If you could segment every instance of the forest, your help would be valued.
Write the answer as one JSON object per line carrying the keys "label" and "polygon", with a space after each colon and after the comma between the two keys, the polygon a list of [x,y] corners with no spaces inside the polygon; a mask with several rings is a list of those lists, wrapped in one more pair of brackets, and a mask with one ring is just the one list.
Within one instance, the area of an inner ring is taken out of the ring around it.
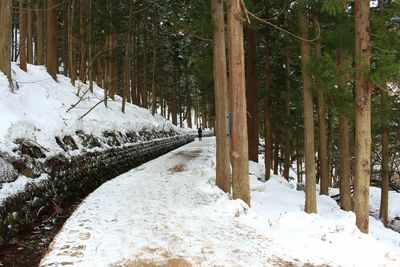
{"label": "forest", "polygon": [[[388,222],[389,191],[400,189],[400,2],[396,0],[226,0],[196,1],[152,0],[0,0],[0,69],[8,78],[10,92],[16,92],[21,84],[15,79],[11,68],[12,62],[17,62],[20,69],[26,72],[28,64],[44,66],[55,81],[60,73],[69,78],[72,85],[87,84],[91,93],[95,84],[104,89],[104,97],[98,104],[106,107],[118,97],[122,98],[120,112],[125,114],[127,102],[163,116],[179,127],[214,129],[216,137],[216,185],[251,206],[249,179],[249,161],[265,161],[265,181],[273,174],[279,174],[289,181],[291,167],[297,173],[296,182],[305,184],[305,213],[318,213],[316,194],[329,195],[329,188],[340,188],[340,209],[355,212],[357,225],[363,233],[369,233],[369,189],[371,185],[381,188],[379,219],[387,226]],[[83,100],[87,94],[78,85],[76,94]]]}

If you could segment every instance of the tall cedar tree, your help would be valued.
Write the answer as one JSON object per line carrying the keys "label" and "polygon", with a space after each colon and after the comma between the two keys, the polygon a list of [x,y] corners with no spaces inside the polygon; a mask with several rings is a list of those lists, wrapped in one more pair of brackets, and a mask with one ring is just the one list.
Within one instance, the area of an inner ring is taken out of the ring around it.
{"label": "tall cedar tree", "polygon": [[[328,193],[330,182],[329,173],[328,150],[327,137],[326,114],[326,109],[324,93],[322,88],[318,85],[317,92],[317,101],[318,129],[318,135],[319,147],[318,155],[320,174],[320,195],[329,195],[329,191]],[[315,49],[316,49],[315,53],[317,61],[320,61],[322,56],[322,46],[320,38],[316,42]],[[314,18],[315,29],[315,33],[318,34],[318,22],[317,18]]]}
{"label": "tall cedar tree", "polygon": [[371,170],[371,96],[373,89],[373,82],[369,79],[371,51],[370,38],[370,0],[355,0],[355,60],[354,58],[355,66],[355,167],[354,204],[354,211],[356,215],[356,223],[362,232],[368,233],[369,227],[369,189]]}
{"label": "tall cedar tree", "polygon": [[271,64],[271,60],[270,37],[270,32],[268,27],[266,27],[264,36],[265,40],[265,87],[264,110],[264,125],[265,147],[265,180],[270,180],[270,173],[272,166],[272,139],[271,118],[271,97],[270,99],[271,91],[271,81],[272,77]]}
{"label": "tall cedar tree", "polygon": [[[351,181],[351,177],[350,154],[350,141],[349,134],[350,130],[349,121],[348,115],[344,112],[343,107],[339,110],[339,131],[338,135],[339,165],[340,193],[340,205],[343,210],[350,211],[352,210]],[[339,51],[337,55],[337,63],[340,77],[339,88],[343,94],[347,94],[349,90],[348,87],[348,82],[345,75],[346,71],[346,67],[348,55],[345,51]]]}
{"label": "tall cedar tree", "polygon": [[247,55],[246,73],[247,89],[246,87],[247,110],[247,121],[249,144],[249,160],[256,162],[258,162],[259,129],[259,121],[257,99],[257,94],[258,88],[257,81],[258,77],[257,68],[257,56],[256,29],[254,25],[247,25],[247,49],[246,57]]}
{"label": "tall cedar tree", "polygon": [[229,82],[231,97],[232,130],[231,143],[232,184],[233,192],[234,199],[241,199],[250,206],[250,194],[248,168],[248,148],[247,125],[245,84],[244,50],[243,43],[243,7],[240,0],[228,0],[228,39],[229,49],[229,67],[230,73],[229,78]]}
{"label": "tall cedar tree", "polygon": [[216,185],[225,192],[230,192],[231,187],[230,164],[230,148],[227,124],[227,117],[229,105],[228,100],[228,90],[227,69],[226,56],[225,33],[224,13],[223,0],[211,0],[212,4],[212,13],[214,26],[213,31],[213,50],[214,80],[215,102],[216,124]]}
{"label": "tall cedar tree", "polygon": [[308,19],[304,0],[300,2],[301,7],[298,16],[300,32],[302,40],[300,41],[301,55],[301,65],[303,89],[303,108],[304,130],[304,149],[305,163],[306,185],[306,190],[305,211],[308,213],[312,213],[317,211],[316,198],[316,177],[314,153],[314,130],[313,107],[313,100],[311,84],[311,77],[309,68],[310,56],[310,44],[306,41],[309,37],[308,30]]}

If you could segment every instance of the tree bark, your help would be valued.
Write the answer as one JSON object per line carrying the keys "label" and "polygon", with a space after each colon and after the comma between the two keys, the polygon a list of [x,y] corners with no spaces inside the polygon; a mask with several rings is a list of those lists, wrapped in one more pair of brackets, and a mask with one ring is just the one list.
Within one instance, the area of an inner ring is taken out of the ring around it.
{"label": "tree bark", "polygon": [[33,14],[32,9],[33,3],[32,5],[32,0],[27,0],[27,11],[26,9],[27,17],[27,56],[28,60],[27,60],[29,64],[33,64],[34,63],[33,54]]}
{"label": "tree bark", "polygon": [[[327,137],[326,114],[326,107],[324,98],[324,94],[321,88],[319,86],[317,89],[317,96],[318,118],[318,128],[319,150],[318,157],[319,161],[320,171],[320,194],[329,196],[329,173],[328,154]],[[317,60],[321,60],[321,51],[322,49],[320,40],[316,40],[316,56]]]}
{"label": "tree bark", "polygon": [[271,84],[271,56],[270,47],[269,28],[265,28],[265,87],[264,110],[264,127],[265,149],[265,180],[270,180],[270,173],[272,166],[272,140],[271,117],[271,102],[270,98]]}
{"label": "tree bark", "polygon": [[257,84],[257,64],[256,60],[257,56],[256,48],[257,50],[256,41],[256,30],[254,26],[250,25],[247,28],[247,61],[246,76],[247,86],[246,90],[247,108],[247,123],[249,150],[249,160],[256,162],[258,162],[259,129],[258,103],[257,98],[258,85]]}
{"label": "tree bark", "polygon": [[4,73],[7,77],[9,81],[11,87],[11,46],[12,14],[12,0],[2,0],[0,3],[0,28],[5,30],[0,30],[0,71]]}
{"label": "tree bark", "polygon": [[93,53],[94,49],[93,48],[94,44],[93,43],[93,18],[94,20],[93,14],[93,10],[92,1],[94,0],[89,0],[88,7],[89,5],[88,12],[89,12],[88,17],[88,45],[89,47],[88,56],[89,59],[88,68],[89,89],[93,94],[93,79],[94,81],[93,72],[95,59]]}
{"label": "tree bark", "polygon": [[285,60],[286,80],[286,84],[285,107],[285,114],[286,118],[285,131],[284,157],[284,178],[289,181],[289,173],[291,162],[291,136],[292,136],[290,127],[289,126],[290,118],[291,114],[290,109],[290,102],[291,80],[290,56],[290,54],[289,48],[287,45],[285,48]]}
{"label": "tree bark", "polygon": [[245,88],[246,84],[245,79],[244,56],[243,37],[243,27],[242,23],[243,12],[240,0],[228,0],[228,4],[229,54],[229,59],[230,81],[232,117],[231,157],[232,171],[233,199],[241,199],[250,206],[250,192],[248,170],[248,148],[247,125]]}
{"label": "tree bark", "polygon": [[39,65],[43,65],[45,64],[44,55],[44,21],[43,12],[41,9],[43,6],[39,3],[41,2],[36,2],[35,7],[36,27],[36,45],[35,43],[36,51],[36,64]]}
{"label": "tree bark", "polygon": [[156,86],[157,78],[157,34],[156,34],[158,27],[155,27],[154,31],[153,42],[153,53],[152,72],[152,91],[151,98],[152,102],[151,105],[151,109],[153,116],[157,111],[157,84]]}
{"label": "tree bark", "polygon": [[369,227],[369,189],[371,169],[371,94],[373,90],[373,84],[369,79],[371,51],[370,40],[370,0],[355,0],[355,92],[355,170],[354,203],[354,211],[356,215],[356,223],[362,232],[368,233]]}
{"label": "tree bark", "polygon": [[[381,82],[381,114],[382,146],[381,151],[382,155],[381,170],[381,191],[380,212],[379,217],[386,227],[388,224],[388,216],[389,194],[390,173],[389,150],[389,141],[390,136],[388,126],[389,128],[389,121],[386,113],[390,111],[389,95],[388,94],[387,82],[385,80]],[[379,0],[379,14],[383,16],[384,6],[384,2]],[[387,28],[384,24],[384,20],[378,24],[382,28],[380,29],[385,29],[385,33],[387,33]]]}
{"label": "tree bark", "polygon": [[80,31],[80,58],[79,77],[80,81],[84,83],[86,82],[87,72],[86,68],[87,66],[87,52],[86,54],[87,48],[86,50],[87,44],[87,33],[86,29],[87,21],[85,14],[87,8],[87,4],[88,0],[80,0],[79,14],[80,26],[79,33]]}
{"label": "tree bark", "polygon": [[390,176],[389,175],[390,170],[389,165],[389,140],[388,121],[385,114],[388,110],[389,102],[386,83],[384,83],[380,86],[382,87],[381,94],[382,120],[381,118],[382,124],[382,153],[381,174],[381,178],[382,182],[381,189],[381,193],[380,212],[379,217],[386,226],[388,223],[388,197]]}
{"label": "tree bark", "polygon": [[47,27],[46,50],[46,65],[49,73],[55,81],[57,79],[58,66],[57,53],[57,24],[56,7],[55,9],[56,4],[56,0],[48,0],[47,13]]}
{"label": "tree bark", "polygon": [[132,9],[133,11],[133,6],[132,1],[129,1],[129,7],[128,24],[127,31],[128,31],[126,39],[125,50],[124,74],[124,83],[122,99],[122,112],[125,113],[126,105],[126,103],[129,91],[130,83],[130,74],[129,76],[131,69],[130,70],[131,63],[130,65],[131,60],[130,55],[130,46],[132,39],[131,37],[132,33],[131,29],[132,29],[133,18]]}
{"label": "tree bark", "polygon": [[69,21],[70,19],[70,0],[66,0],[64,3],[63,8],[63,65],[63,74],[68,77],[69,77],[70,66],[69,65],[69,53],[70,37],[69,39],[70,31]]}
{"label": "tree bark", "polygon": [[[75,13],[74,8],[75,10],[75,0],[71,0],[70,3],[68,10],[68,14],[69,19],[68,24],[68,38],[69,42],[68,47],[69,50],[68,57],[69,75],[71,80],[72,85],[75,85],[75,82],[77,78],[76,64],[75,59],[75,39],[73,33],[73,29]],[[105,103],[106,105],[106,100]]]}
{"label": "tree bark", "polygon": [[172,76],[173,81],[172,92],[171,107],[172,123],[175,125],[177,125],[177,104],[178,76],[178,69],[177,71],[178,65],[178,54],[177,47],[174,48],[173,68],[173,78]]}
{"label": "tree bark", "polygon": [[143,50],[143,85],[141,99],[142,97],[142,107],[144,108],[148,108],[147,98],[148,86],[148,47],[147,24],[148,23],[144,22],[144,34],[143,39],[144,37]]}
{"label": "tree bark", "polygon": [[[339,136],[338,140],[339,158],[339,166],[340,188],[340,205],[343,210],[350,211],[352,210],[351,181],[350,153],[350,145],[349,134],[350,130],[349,123],[349,119],[343,111],[339,113]],[[342,76],[340,83],[340,91],[341,89],[345,94],[347,90],[347,80],[343,77],[346,71],[345,65],[346,59],[346,55],[342,52],[338,52],[338,67],[340,71],[340,75]]]}
{"label": "tree bark", "polygon": [[274,145],[273,163],[273,171],[274,175],[278,175],[279,163],[279,153],[280,147],[279,142],[280,144],[279,135],[279,129],[277,128],[275,128]]}
{"label": "tree bark", "polygon": [[[305,211],[308,213],[312,213],[317,212],[316,193],[316,177],[314,151],[314,130],[313,107],[313,99],[311,85],[311,76],[308,67],[310,60],[310,44],[306,41],[300,41],[301,53],[301,66],[302,72],[303,94],[303,105],[304,127],[304,149],[305,163],[306,185],[306,190]],[[298,18],[301,37],[304,39],[308,39],[308,26],[306,10],[303,8],[299,13]]]}
{"label": "tree bark", "polygon": [[20,0],[19,7],[19,19],[20,39],[20,44],[19,48],[20,56],[19,54],[20,60],[20,67],[23,71],[27,72],[27,53],[26,49],[27,35],[27,21],[26,23],[27,17],[26,8],[25,4],[24,4],[26,0]]}
{"label": "tree bark", "polygon": [[223,4],[223,0],[212,0],[212,13],[214,26],[213,45],[214,81],[215,104],[216,122],[216,185],[225,192],[230,192],[231,186],[230,163],[230,141],[227,126],[227,118],[229,105],[228,94],[227,66],[226,59],[225,30]]}

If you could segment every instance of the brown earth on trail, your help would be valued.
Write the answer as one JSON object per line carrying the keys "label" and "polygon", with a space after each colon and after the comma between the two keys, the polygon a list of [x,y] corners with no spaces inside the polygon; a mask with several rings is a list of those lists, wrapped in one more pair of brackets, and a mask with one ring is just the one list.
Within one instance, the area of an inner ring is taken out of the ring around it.
{"label": "brown earth on trail", "polygon": [[186,260],[182,258],[172,258],[174,259],[169,259],[165,262],[155,262],[143,260],[144,261],[140,260],[124,263],[125,264],[114,266],[117,267],[191,267],[192,265],[191,263]]}
{"label": "brown earth on trail", "polygon": [[185,166],[187,165],[185,165],[180,163],[178,164],[177,164],[174,166],[168,169],[169,172],[173,173],[182,172],[186,170]]}
{"label": "brown earth on trail", "polygon": [[[191,151],[180,151],[176,153],[175,152],[175,156],[183,158],[189,161],[190,160],[192,160],[198,157],[202,151],[199,149]],[[180,163],[179,163],[168,169],[169,172],[174,173],[186,171],[186,164]]]}
{"label": "brown earth on trail", "polygon": [[177,156],[185,158],[189,160],[190,160],[194,159],[198,157],[202,151],[201,149],[196,149],[198,150],[188,151],[180,151],[174,154]]}

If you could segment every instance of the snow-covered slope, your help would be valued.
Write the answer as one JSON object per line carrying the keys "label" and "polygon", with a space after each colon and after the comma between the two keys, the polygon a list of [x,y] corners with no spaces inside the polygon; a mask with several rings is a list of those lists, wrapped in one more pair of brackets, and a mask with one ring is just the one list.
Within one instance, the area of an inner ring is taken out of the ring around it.
{"label": "snow-covered slope", "polygon": [[378,221],[371,217],[371,235],[362,234],[355,224],[355,214],[341,210],[335,201],[325,196],[318,196],[318,214],[308,214],[304,212],[304,192],[298,191],[283,178],[275,175],[267,182],[261,182],[256,178],[264,177],[262,164],[250,163],[251,183],[251,208],[239,200],[232,200],[215,186],[215,138],[207,138],[202,142],[195,142],[143,165],[104,184],[86,199],[68,220],[56,238],[49,253],[44,259],[41,266],[62,266],[64,262],[76,266],[192,266],[236,266],[303,266],[307,263],[320,266],[358,266],[362,267],[391,266],[400,266],[400,234],[386,228]]}
{"label": "snow-covered slope", "polygon": [[[142,131],[174,131],[181,134],[188,133],[188,130],[176,127],[169,121],[159,115],[153,116],[149,110],[127,103],[125,113],[121,112],[122,99],[115,95],[115,101],[109,100],[107,108],[103,103],[97,104],[103,100],[104,90],[95,84],[93,94],[89,90],[88,85],[77,81],[75,87],[71,84],[70,79],[62,75],[58,75],[58,82],[54,81],[43,66],[28,65],[28,72],[22,71],[17,64],[12,63],[12,74],[14,90],[10,90],[6,76],[0,71],[0,174],[7,172],[14,179],[0,179],[0,203],[9,196],[22,191],[28,183],[37,185],[47,178],[47,174],[42,174],[39,178],[33,179],[20,175],[16,181],[9,162],[20,156],[16,139],[22,139],[34,143],[43,150],[48,158],[63,152],[67,156],[81,153],[83,148],[79,145],[77,150],[65,152],[57,143],[55,137],[62,138],[67,135],[73,136],[78,130],[99,139],[104,139],[103,132],[138,133]],[[86,112],[93,108],[85,117],[81,118]],[[102,149],[107,148],[107,143],[104,143]]]}
{"label": "snow-covered slope", "polygon": [[[12,69],[15,86],[14,92],[9,91],[7,78],[0,72],[0,151],[11,153],[17,145],[13,143],[15,139],[21,138],[34,141],[53,153],[63,152],[61,148],[56,144],[55,137],[74,134],[78,129],[95,136],[101,136],[103,131],[136,132],[143,130],[169,131],[171,129],[182,131],[160,116],[152,116],[148,110],[127,103],[125,115],[121,111],[121,98],[117,96],[115,101],[109,101],[107,109],[103,104],[100,104],[81,120],[81,116],[103,99],[104,90],[95,85],[93,94],[88,91],[88,85],[78,82],[76,87],[72,86],[69,78],[58,74],[58,82],[54,81],[43,66],[28,65],[28,72],[26,73],[19,68],[17,64],[13,62]],[[76,104],[83,95],[83,100],[72,109],[68,111],[72,105]],[[81,96],[76,96],[79,90]]]}

